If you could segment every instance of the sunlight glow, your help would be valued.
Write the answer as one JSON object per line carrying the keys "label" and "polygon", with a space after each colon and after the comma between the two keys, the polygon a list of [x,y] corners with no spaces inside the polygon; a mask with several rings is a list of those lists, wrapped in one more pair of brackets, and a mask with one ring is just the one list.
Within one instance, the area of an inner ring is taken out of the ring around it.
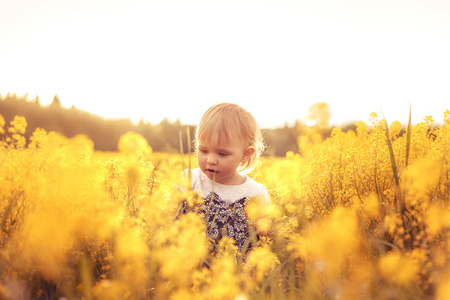
{"label": "sunlight glow", "polygon": [[[261,126],[272,127],[307,117],[307,108],[316,102],[328,102],[331,109],[331,123],[338,124],[356,120],[367,120],[371,111],[382,112],[390,119],[406,122],[410,103],[413,110],[413,119],[416,123],[430,113],[440,120],[450,96],[447,86],[450,79],[450,21],[443,16],[450,11],[449,4],[429,4],[422,1],[392,3],[386,0],[369,8],[357,1],[349,1],[346,7],[330,0],[316,3],[285,1],[232,1],[222,5],[218,2],[194,1],[188,5],[180,1],[168,1],[164,3],[137,1],[82,1],[77,4],[51,1],[46,4],[22,0],[15,4],[8,3],[6,10],[16,12],[16,18],[0,12],[0,37],[7,45],[0,50],[0,93],[39,95],[42,104],[47,104],[56,93],[65,107],[75,106],[108,118],[129,118],[136,122],[142,118],[156,123],[165,118],[194,124],[207,107],[218,102],[237,102],[249,108],[261,122]],[[20,3],[29,5],[27,9],[20,8]]]}

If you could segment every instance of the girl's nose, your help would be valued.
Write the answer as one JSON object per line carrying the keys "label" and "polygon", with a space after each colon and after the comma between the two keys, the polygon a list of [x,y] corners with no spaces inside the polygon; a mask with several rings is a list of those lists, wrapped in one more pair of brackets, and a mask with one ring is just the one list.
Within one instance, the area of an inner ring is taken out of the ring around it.
{"label": "girl's nose", "polygon": [[216,159],[215,155],[209,154],[211,155],[208,155],[207,159],[207,163],[212,164],[216,164],[217,162],[217,157]]}

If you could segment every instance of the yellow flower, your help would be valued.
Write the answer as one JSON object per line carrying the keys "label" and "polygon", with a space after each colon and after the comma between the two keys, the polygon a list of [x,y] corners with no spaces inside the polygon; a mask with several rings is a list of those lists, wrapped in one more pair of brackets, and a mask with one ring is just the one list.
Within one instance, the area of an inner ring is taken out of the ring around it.
{"label": "yellow flower", "polygon": [[403,285],[411,283],[416,276],[420,269],[420,265],[417,260],[408,255],[404,255],[397,251],[393,251],[381,257],[378,264],[380,272],[385,280],[397,284]]}
{"label": "yellow flower", "polygon": [[424,118],[424,122],[428,125],[427,126],[431,128],[433,126],[434,122],[434,120],[432,116],[427,116]]}
{"label": "yellow flower", "polygon": [[398,215],[394,214],[395,215],[386,215],[384,219],[384,226],[388,233],[393,234],[398,227],[402,224],[401,220]]}
{"label": "yellow flower", "polygon": [[444,113],[444,122],[446,122],[448,124],[450,121],[450,110],[446,110]]}
{"label": "yellow flower", "polygon": [[287,245],[287,250],[293,252],[295,257],[300,258],[307,258],[310,250],[310,239],[308,239],[300,235],[292,238],[292,242]]}
{"label": "yellow flower", "polygon": [[449,274],[445,274],[440,280],[437,288],[435,300],[445,300],[450,299],[450,276]]}
{"label": "yellow flower", "polygon": [[202,217],[194,213],[187,213],[165,230],[159,229],[158,238],[165,246],[158,248],[156,253],[158,260],[161,264],[161,274],[166,278],[170,278],[172,283],[176,285],[183,286],[187,285],[194,269],[205,259],[207,252],[207,242],[205,234],[206,229]]}
{"label": "yellow flower", "polygon": [[340,207],[337,207],[329,217],[322,221],[312,224],[308,232],[307,241],[300,244],[298,249],[303,252],[305,248],[307,252],[307,258],[316,262],[317,270],[325,273],[332,277],[337,276],[342,270],[349,256],[357,254],[361,246],[361,237],[356,214],[352,210]]}
{"label": "yellow flower", "polygon": [[129,131],[121,136],[118,142],[118,150],[123,153],[128,154],[141,154],[145,156],[152,153],[152,149],[145,138],[139,134],[131,131]]}
{"label": "yellow flower", "polygon": [[[285,157],[261,157],[258,167],[250,175],[270,190],[271,206],[257,197],[249,200],[246,210],[248,218],[258,230],[273,233],[268,236],[261,236],[258,243],[244,256],[238,252],[233,239],[225,237],[220,240],[217,252],[209,253],[204,219],[196,213],[176,214],[181,202],[186,200],[192,208],[202,199],[196,192],[190,191],[190,182],[184,182],[185,193],[173,187],[184,167],[180,154],[154,153],[148,156],[150,146],[137,135],[123,136],[120,153],[95,151],[91,140],[84,136],[68,138],[59,133],[36,129],[25,149],[26,119],[17,116],[8,128],[0,115],[0,211],[2,227],[0,234],[0,260],[2,271],[0,275],[0,298],[14,297],[13,285],[32,287],[35,278],[53,281],[63,294],[67,291],[73,298],[84,299],[222,299],[297,298],[316,299],[327,298],[354,299],[383,298],[392,292],[397,299],[432,295],[440,300],[450,298],[450,276],[448,272],[450,241],[450,208],[448,204],[450,161],[449,151],[450,137],[449,110],[444,113],[445,124],[437,126],[431,118],[412,127],[409,145],[406,134],[401,134],[399,122],[392,123],[390,133],[401,189],[407,209],[404,216],[399,211],[384,122],[374,113],[371,117],[371,126],[359,121],[354,131],[337,129],[331,131],[299,125],[301,136],[297,138],[301,153],[288,152]],[[400,249],[385,253],[387,247]]]}
{"label": "yellow flower", "polygon": [[15,116],[13,120],[13,121],[10,122],[11,126],[13,126],[8,129],[9,132],[14,133],[21,134],[21,135],[25,134],[25,131],[27,126],[27,122],[25,118],[21,116]]}
{"label": "yellow flower", "polygon": [[5,133],[4,127],[5,125],[5,121],[2,115],[0,113],[0,135],[6,134]]}
{"label": "yellow flower", "polygon": [[248,219],[252,222],[255,227],[256,231],[259,235],[268,235],[272,229],[273,219],[279,217],[280,213],[277,206],[273,204],[268,204],[262,196],[253,196],[255,197],[250,197],[245,207],[245,212],[247,215]]}
{"label": "yellow flower", "polygon": [[398,136],[400,134],[402,125],[401,124],[399,121],[395,121],[390,125],[389,130],[390,138],[392,139],[396,139]]}
{"label": "yellow flower", "polygon": [[441,205],[435,204],[429,207],[426,211],[425,216],[425,223],[427,226],[427,232],[432,235],[436,235],[443,231],[450,228],[450,208]]}
{"label": "yellow flower", "polygon": [[93,294],[95,297],[95,299],[106,300],[120,300],[125,299],[130,295],[126,284],[118,280],[101,280],[96,283],[93,289]]}
{"label": "yellow flower", "polygon": [[372,194],[364,200],[364,210],[369,218],[373,218],[377,217],[380,211],[380,206],[378,197],[376,194]]}
{"label": "yellow flower", "polygon": [[406,187],[409,193],[413,199],[425,197],[429,193],[438,186],[440,177],[441,168],[438,161],[427,155],[422,158],[418,159],[411,164],[406,170],[405,174],[405,178],[407,183]]}
{"label": "yellow flower", "polygon": [[262,196],[252,196],[254,197],[249,197],[248,201],[245,207],[245,211],[247,215],[248,218],[253,222],[264,216],[270,215],[269,214],[270,210],[270,206],[265,200]]}
{"label": "yellow flower", "polygon": [[254,279],[257,283],[261,283],[266,276],[267,276],[269,272],[273,271],[280,262],[277,256],[271,251],[269,247],[265,246],[263,247],[257,247],[252,249],[247,258],[246,267],[248,269],[253,269],[254,275]]}
{"label": "yellow flower", "polygon": [[295,157],[295,153],[292,151],[287,151],[285,155],[286,159],[293,159]]}
{"label": "yellow flower", "polygon": [[218,256],[213,262],[211,267],[212,273],[212,284],[210,285],[209,294],[210,299],[233,299],[239,294],[241,290],[239,286],[239,282],[238,277],[236,273],[236,266],[235,257],[227,255],[225,256]]}

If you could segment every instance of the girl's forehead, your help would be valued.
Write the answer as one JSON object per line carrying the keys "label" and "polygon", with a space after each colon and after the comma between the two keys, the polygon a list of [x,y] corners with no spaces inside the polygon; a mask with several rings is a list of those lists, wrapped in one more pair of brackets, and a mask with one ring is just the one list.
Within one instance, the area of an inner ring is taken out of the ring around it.
{"label": "girl's forehead", "polygon": [[206,139],[199,139],[198,143],[200,147],[210,147],[219,148],[238,147],[244,147],[244,143],[242,141],[236,140],[228,140],[222,139],[219,137],[212,138]]}
{"label": "girl's forehead", "polygon": [[199,139],[199,143],[208,144],[217,144],[215,145],[222,144],[227,144],[232,140],[229,135],[225,134],[221,134],[217,132],[213,131],[208,131],[210,132],[204,132],[204,134],[203,135],[198,137]]}

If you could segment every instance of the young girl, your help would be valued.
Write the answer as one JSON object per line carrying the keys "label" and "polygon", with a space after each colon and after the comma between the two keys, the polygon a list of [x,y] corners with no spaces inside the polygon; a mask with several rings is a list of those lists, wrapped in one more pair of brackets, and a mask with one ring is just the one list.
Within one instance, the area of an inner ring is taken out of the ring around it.
{"label": "young girl", "polygon": [[234,239],[239,251],[251,247],[251,232],[260,233],[257,228],[252,227],[244,209],[250,197],[258,197],[265,204],[270,204],[268,192],[264,185],[256,182],[245,174],[251,171],[255,166],[264,149],[260,128],[252,115],[238,105],[229,103],[221,103],[213,106],[207,110],[199,122],[196,133],[195,142],[199,168],[190,171],[185,169],[184,175],[190,174],[192,190],[197,191],[202,195],[204,202],[200,206],[198,211],[204,214],[206,225],[207,236],[217,244],[221,237],[228,236]]}

